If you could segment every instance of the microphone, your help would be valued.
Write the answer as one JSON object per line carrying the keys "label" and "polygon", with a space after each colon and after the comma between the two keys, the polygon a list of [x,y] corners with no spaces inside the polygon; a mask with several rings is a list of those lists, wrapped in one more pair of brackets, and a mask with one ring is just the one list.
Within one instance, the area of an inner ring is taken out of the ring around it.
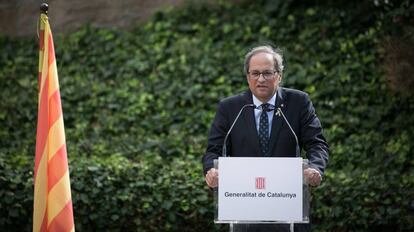
{"label": "microphone", "polygon": [[227,157],[227,148],[226,144],[228,137],[234,126],[244,109],[248,107],[252,107],[257,108],[256,105],[252,104],[247,104],[243,106],[238,113],[232,124],[225,137],[223,144],[222,151],[222,155],[223,157]]}
{"label": "microphone", "polygon": [[296,143],[296,156],[299,157],[300,157],[300,151],[298,139],[296,134],[292,128],[289,122],[282,111],[280,107],[279,106],[276,110],[275,115],[280,116],[282,116],[284,120],[287,124],[295,139]]}

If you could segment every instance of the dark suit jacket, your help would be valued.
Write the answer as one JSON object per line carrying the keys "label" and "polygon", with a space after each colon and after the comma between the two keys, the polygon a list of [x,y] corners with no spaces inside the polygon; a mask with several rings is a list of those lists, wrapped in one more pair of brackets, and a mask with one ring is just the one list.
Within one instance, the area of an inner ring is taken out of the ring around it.
{"label": "dark suit jacket", "polygon": [[[306,150],[306,155],[309,160],[310,166],[317,169],[322,175],[328,160],[328,145],[322,133],[322,129],[320,121],[316,115],[315,110],[308,95],[304,92],[297,90],[279,87],[277,92],[276,103],[276,108],[280,107],[298,137],[300,148]],[[204,174],[213,166],[213,160],[221,156],[223,143],[226,134],[241,108],[247,104],[253,104],[252,94],[250,90],[241,94],[230,97],[223,100],[219,103],[215,118],[212,125],[208,139],[208,143],[206,152],[202,159]],[[254,114],[254,108],[248,107],[243,111],[229,136],[227,146],[227,156],[240,157],[250,157],[261,156],[259,141]],[[273,117],[269,148],[270,157],[292,157],[296,156],[296,142],[294,136],[281,116],[274,115]]]}

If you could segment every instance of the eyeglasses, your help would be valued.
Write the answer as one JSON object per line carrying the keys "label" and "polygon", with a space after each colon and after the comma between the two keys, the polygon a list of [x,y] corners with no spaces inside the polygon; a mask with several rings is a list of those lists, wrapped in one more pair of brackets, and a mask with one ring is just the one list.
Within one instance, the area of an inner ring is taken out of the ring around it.
{"label": "eyeglasses", "polygon": [[252,70],[254,71],[248,72],[250,78],[255,80],[259,79],[260,75],[263,75],[263,77],[265,80],[269,80],[274,78],[274,77],[277,72],[278,71],[270,70],[265,70],[261,72],[256,70]]}

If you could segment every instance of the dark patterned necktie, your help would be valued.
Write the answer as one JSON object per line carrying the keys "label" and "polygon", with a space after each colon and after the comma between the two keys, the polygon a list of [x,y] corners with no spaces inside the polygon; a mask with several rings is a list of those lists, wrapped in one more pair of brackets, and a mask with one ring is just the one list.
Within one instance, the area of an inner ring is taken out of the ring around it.
{"label": "dark patterned necktie", "polygon": [[268,156],[269,148],[269,124],[267,112],[269,107],[269,104],[267,103],[261,105],[262,107],[262,112],[260,117],[259,128],[259,139],[262,156]]}

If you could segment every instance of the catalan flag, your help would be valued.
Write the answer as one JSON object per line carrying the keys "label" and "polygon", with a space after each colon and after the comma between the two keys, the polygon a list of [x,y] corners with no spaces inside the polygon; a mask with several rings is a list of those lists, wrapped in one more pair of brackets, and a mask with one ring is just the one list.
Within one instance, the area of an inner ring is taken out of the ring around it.
{"label": "catalan flag", "polygon": [[69,174],[62,109],[57,70],[52,33],[51,32],[48,17],[45,13],[41,13],[40,18],[40,36],[39,76],[38,115],[36,142],[35,169],[34,170],[34,195],[33,232],[44,231],[75,231],[74,223]]}

